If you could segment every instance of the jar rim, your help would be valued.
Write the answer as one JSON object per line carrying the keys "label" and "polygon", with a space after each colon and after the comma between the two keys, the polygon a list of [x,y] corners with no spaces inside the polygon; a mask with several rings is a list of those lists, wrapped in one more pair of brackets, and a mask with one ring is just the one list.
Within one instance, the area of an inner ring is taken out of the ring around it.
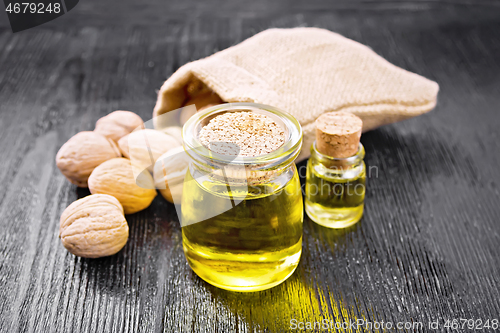
{"label": "jar rim", "polygon": [[[290,114],[275,107],[268,105],[253,103],[227,103],[217,105],[206,109],[195,114],[184,124],[182,133],[184,150],[192,157],[194,157],[190,152],[206,160],[213,162],[227,164],[254,165],[268,165],[281,164],[292,159],[292,162],[298,155],[302,145],[302,129],[298,121]],[[283,125],[285,132],[285,143],[277,149],[269,153],[255,156],[226,155],[214,152],[202,144],[198,137],[203,121],[211,117],[227,112],[237,112],[240,111],[248,111],[255,112],[270,116],[274,119],[279,121]]]}

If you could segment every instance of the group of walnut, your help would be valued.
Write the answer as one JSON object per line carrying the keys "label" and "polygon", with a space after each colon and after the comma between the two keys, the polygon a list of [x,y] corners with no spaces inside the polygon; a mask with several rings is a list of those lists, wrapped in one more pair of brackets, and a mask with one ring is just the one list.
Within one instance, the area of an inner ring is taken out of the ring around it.
{"label": "group of walnut", "polygon": [[[74,202],[65,209],[60,220],[60,237],[65,248],[76,256],[94,258],[112,255],[121,250],[128,240],[129,230],[124,214],[136,213],[148,207],[157,195],[157,188],[168,201],[173,202],[171,193],[160,171],[156,180],[152,175],[154,160],[151,164],[151,158],[156,159],[173,149],[182,149],[180,128],[171,128],[164,131],[145,129],[141,117],[130,111],[115,111],[97,121],[94,131],[83,131],[70,138],[60,149],[56,157],[56,164],[65,177],[72,183],[80,187],[88,187],[92,194]],[[139,177],[134,176],[133,167],[144,170]],[[141,144],[133,145],[141,140],[146,141],[147,147]],[[131,150],[138,147],[134,152],[134,159],[130,159]]]}

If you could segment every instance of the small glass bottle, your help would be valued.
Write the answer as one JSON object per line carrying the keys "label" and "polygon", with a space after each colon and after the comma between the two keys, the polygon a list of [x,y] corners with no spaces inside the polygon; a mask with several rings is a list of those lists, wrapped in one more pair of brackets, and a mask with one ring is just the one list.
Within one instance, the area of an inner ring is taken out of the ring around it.
{"label": "small glass bottle", "polygon": [[366,174],[366,168],[363,160],[365,153],[363,145],[359,142],[362,126],[361,119],[349,113],[337,112],[323,114],[316,122],[316,140],[311,147],[311,154],[307,166],[305,208],[307,215],[315,222],[323,226],[331,228],[344,228],[352,225],[359,221],[363,215]]}
{"label": "small glass bottle", "polygon": [[[183,127],[183,141],[185,149],[191,160],[184,182],[182,201],[182,222],[183,248],[187,261],[195,273],[208,283],[224,289],[243,292],[264,290],[277,285],[286,280],[295,270],[299,262],[302,248],[303,206],[299,177],[294,161],[300,151],[302,143],[302,130],[297,120],[288,114],[271,106],[249,103],[233,103],[220,105],[198,112]],[[218,154],[202,145],[199,139],[199,131],[213,118],[225,112],[256,112],[270,117],[285,131],[285,140],[281,147],[269,153],[251,157],[238,157]]]}

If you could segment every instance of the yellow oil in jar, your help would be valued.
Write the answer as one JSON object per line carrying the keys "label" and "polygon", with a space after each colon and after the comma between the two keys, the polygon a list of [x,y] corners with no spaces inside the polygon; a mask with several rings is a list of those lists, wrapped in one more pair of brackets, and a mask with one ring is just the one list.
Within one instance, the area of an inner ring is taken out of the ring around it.
{"label": "yellow oil in jar", "polygon": [[307,172],[305,209],[309,217],[315,222],[321,225],[332,228],[344,228],[354,224],[360,220],[363,214],[366,174],[364,161],[356,167],[348,168],[336,168],[332,169],[328,168],[311,157],[308,162]]}
{"label": "yellow oil in jar", "polygon": [[[182,221],[183,247],[188,263],[196,274],[209,283],[224,289],[243,292],[264,290],[272,287],[284,281],[293,273],[299,262],[302,248],[302,232],[303,212],[302,197],[298,175],[294,166],[279,177],[287,180],[279,185],[279,180],[255,186],[232,186],[206,178],[193,177],[189,170],[184,185],[182,207]],[[207,211],[222,211],[218,215],[205,219]]]}

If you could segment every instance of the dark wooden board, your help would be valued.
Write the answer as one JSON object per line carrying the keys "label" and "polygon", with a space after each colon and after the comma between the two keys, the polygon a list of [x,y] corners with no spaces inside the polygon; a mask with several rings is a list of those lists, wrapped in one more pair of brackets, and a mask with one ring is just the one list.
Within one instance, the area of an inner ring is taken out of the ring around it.
{"label": "dark wooden board", "polygon": [[[429,332],[428,324],[439,319],[441,330],[446,319],[500,319],[500,203],[498,167],[500,163],[500,6],[495,1],[268,1],[197,2],[190,0],[170,2],[100,1],[82,0],[72,12],[42,26],[12,35],[4,13],[0,14],[0,223],[0,332],[289,332],[290,321],[352,320],[361,319],[373,322],[422,322],[425,328],[416,331]],[[134,110],[146,120],[150,119],[158,88],[181,65],[232,45],[268,27],[316,26],[326,28],[368,45],[392,63],[437,81],[441,87],[437,109],[426,115],[366,133],[361,140],[366,148],[366,163],[379,171],[368,180],[365,217],[356,227],[340,231],[325,229],[305,218],[302,260],[295,274],[284,283],[268,291],[246,294],[226,292],[201,281],[189,268],[183,256],[180,227],[173,206],[158,196],[150,208],[128,217],[131,238],[123,250],[115,256],[94,260],[77,258],[65,251],[58,237],[59,215],[72,201],[89,193],[68,183],[55,167],[54,158],[59,147],[77,131],[90,130],[98,118],[116,109]]]}

